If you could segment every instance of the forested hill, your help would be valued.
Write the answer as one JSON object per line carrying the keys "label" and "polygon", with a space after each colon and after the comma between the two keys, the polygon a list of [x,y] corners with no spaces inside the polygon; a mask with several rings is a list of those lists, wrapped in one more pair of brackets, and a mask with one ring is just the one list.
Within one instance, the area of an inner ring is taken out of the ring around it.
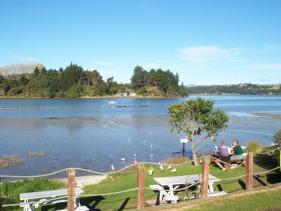
{"label": "forested hill", "polygon": [[281,93],[281,86],[280,84],[274,85],[260,85],[252,84],[247,84],[227,85],[221,85],[203,86],[199,86],[189,87],[188,90],[189,94],[215,94],[219,95],[228,94],[252,95],[280,95]]}
{"label": "forested hill", "polygon": [[73,64],[71,64],[65,68],[55,69],[47,69],[44,67],[36,67],[32,73],[25,73],[5,75],[0,75],[0,97],[34,97],[51,98],[55,97],[64,98],[95,97],[101,97],[106,96],[115,97],[123,97],[130,96],[135,97],[139,96],[160,97],[177,97],[187,95],[187,89],[183,84],[179,85],[179,76],[167,70],[157,69],[158,70],[152,69],[148,71],[139,66],[135,67],[131,79],[131,83],[126,84],[118,83],[111,77],[104,80],[101,75],[97,70],[85,70],[80,66]]}

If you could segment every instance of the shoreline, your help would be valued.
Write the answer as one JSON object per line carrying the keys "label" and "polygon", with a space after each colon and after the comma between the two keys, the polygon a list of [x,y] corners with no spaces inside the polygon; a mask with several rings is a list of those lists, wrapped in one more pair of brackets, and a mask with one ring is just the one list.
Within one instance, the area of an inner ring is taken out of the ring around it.
{"label": "shoreline", "polygon": [[[94,97],[88,96],[84,96],[77,98],[65,98],[55,97],[51,98],[45,97],[28,97],[6,96],[0,96],[0,99],[63,99],[70,100],[87,99],[172,99],[183,98],[185,97],[176,96],[178,97],[174,97],[156,96],[126,96],[128,97],[122,96],[92,96]],[[186,97],[188,97],[187,95]]]}

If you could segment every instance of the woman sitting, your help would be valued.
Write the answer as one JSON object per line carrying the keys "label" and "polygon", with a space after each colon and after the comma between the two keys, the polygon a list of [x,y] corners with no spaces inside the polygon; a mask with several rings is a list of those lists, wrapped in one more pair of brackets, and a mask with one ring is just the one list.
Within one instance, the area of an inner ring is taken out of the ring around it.
{"label": "woman sitting", "polygon": [[213,161],[216,163],[224,172],[225,170],[230,168],[230,156],[229,154],[227,144],[226,146],[224,139],[223,141],[222,139],[221,144],[218,148],[218,158]]}

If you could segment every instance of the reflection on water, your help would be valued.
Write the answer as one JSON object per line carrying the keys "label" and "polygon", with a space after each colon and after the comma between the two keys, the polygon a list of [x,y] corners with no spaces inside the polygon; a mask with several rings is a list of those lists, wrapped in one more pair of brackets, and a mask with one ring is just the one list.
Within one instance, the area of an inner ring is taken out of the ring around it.
{"label": "reflection on water", "polygon": [[[13,174],[31,174],[44,173],[70,166],[88,168],[103,171],[110,170],[112,164],[117,168],[137,160],[158,161],[165,159],[181,149],[179,141],[183,134],[171,134],[167,114],[167,107],[171,104],[186,100],[184,99],[114,99],[114,106],[108,104],[109,100],[104,99],[86,100],[39,100],[0,100],[0,133],[1,155],[18,155],[25,160],[24,165],[0,169],[0,174],[6,173]],[[258,141],[262,144],[270,144],[272,140],[272,135],[281,125],[280,111],[281,107],[281,97],[234,97],[213,97],[216,106],[225,109],[230,115],[229,127],[219,135],[218,139],[224,138],[229,144],[233,138],[237,138],[243,143],[253,139]],[[41,157],[30,157],[26,155],[29,151],[38,152],[44,152],[45,156]],[[212,144],[207,144],[205,151],[211,150]]]}

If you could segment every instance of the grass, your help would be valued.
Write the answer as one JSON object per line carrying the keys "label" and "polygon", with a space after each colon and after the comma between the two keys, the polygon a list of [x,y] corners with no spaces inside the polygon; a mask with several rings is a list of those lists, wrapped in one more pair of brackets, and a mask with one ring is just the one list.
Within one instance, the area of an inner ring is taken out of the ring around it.
{"label": "grass", "polygon": [[197,211],[202,210],[214,210],[218,211],[233,210],[245,210],[249,211],[253,210],[270,210],[274,209],[276,210],[280,210],[281,204],[280,206],[281,198],[281,190],[279,189],[280,190],[257,193],[253,195],[252,195],[236,197],[232,199],[216,200],[215,202],[211,202],[199,205],[201,206],[199,207],[190,208],[187,210]]}
{"label": "grass", "polygon": [[4,182],[0,184],[0,202],[3,204],[19,203],[19,194],[22,193],[38,191],[52,190],[61,188],[65,188],[65,184],[55,181],[51,181],[44,179],[32,179],[28,180],[22,180],[10,182]]}
{"label": "grass", "polygon": [[[133,191],[116,195],[83,197],[80,198],[81,204],[86,206],[94,210],[114,210],[135,209],[136,205],[136,201],[137,191]],[[89,185],[84,188],[84,194],[99,194],[120,191],[137,187],[137,178],[136,169],[132,168],[127,171],[109,176],[107,179],[96,185]],[[168,170],[161,171],[158,166],[145,165],[145,186],[147,187],[151,184],[155,184],[154,177],[159,177],[198,174],[201,174],[201,166],[194,167],[190,164],[184,164],[186,165],[176,166],[177,171],[173,173]],[[9,198],[13,198],[15,202],[20,192],[28,192],[60,188],[60,184],[44,181],[39,181],[33,180],[31,181],[24,181],[18,183],[10,184],[10,188],[5,188],[1,187],[1,189],[6,191],[5,195]],[[215,185],[215,190],[223,190],[229,193],[240,191],[245,189],[245,183],[244,178],[217,182]],[[235,169],[228,171],[223,171],[211,164],[210,169],[210,174],[222,179],[240,176],[246,174],[244,166],[241,166]],[[254,172],[260,172],[276,167],[277,163],[276,160],[269,156],[264,155],[255,157]],[[254,178],[254,187],[260,187],[279,182],[281,180],[279,172],[273,172],[273,173],[259,176]],[[41,210],[52,210],[60,208],[66,208],[66,203],[57,205],[47,206],[41,207]],[[150,190],[145,190],[145,196],[146,200],[151,199],[156,199],[156,193]],[[150,177],[146,171],[151,168],[155,169],[153,175]],[[170,162],[177,162],[177,160],[171,159]],[[232,202],[230,199],[230,205]],[[217,206],[216,204],[211,206]]]}

